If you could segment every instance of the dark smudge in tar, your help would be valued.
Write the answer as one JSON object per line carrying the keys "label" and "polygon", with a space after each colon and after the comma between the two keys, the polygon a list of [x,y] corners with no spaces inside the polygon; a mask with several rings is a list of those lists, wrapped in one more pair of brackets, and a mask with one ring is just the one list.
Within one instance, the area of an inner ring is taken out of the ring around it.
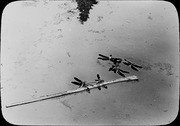
{"label": "dark smudge in tar", "polygon": [[89,14],[90,8],[91,10],[93,5],[99,3],[95,0],[76,0],[78,8],[77,6],[77,8],[80,12],[79,16],[79,20],[81,23],[82,25],[86,20],[87,22],[88,17],[89,19]]}

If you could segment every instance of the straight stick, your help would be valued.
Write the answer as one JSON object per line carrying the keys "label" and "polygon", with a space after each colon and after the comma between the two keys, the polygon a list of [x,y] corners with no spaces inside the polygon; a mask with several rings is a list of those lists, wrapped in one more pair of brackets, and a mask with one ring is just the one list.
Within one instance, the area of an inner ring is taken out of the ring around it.
{"label": "straight stick", "polygon": [[[38,98],[32,99],[33,100],[28,100],[16,103],[9,105],[6,106],[6,108],[8,108],[18,106],[32,103],[41,101],[50,99],[54,98],[61,97],[73,94],[79,93],[87,90],[87,88],[83,87],[81,88],[79,88],[75,90],[71,90],[67,91],[54,94],[48,95],[44,95]],[[108,81],[98,84],[88,86],[88,87],[90,90],[96,88],[106,85],[117,84],[115,83],[123,82],[138,81],[138,80],[137,76],[128,76],[130,77],[123,78],[119,78],[115,80]]]}

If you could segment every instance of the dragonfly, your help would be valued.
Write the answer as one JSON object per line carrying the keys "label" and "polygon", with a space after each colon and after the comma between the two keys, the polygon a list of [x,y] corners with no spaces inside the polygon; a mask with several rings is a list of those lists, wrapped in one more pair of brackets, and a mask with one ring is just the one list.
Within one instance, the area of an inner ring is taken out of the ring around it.
{"label": "dragonfly", "polygon": [[116,65],[112,65],[109,69],[109,71],[114,71],[112,72],[117,73],[123,77],[125,77],[124,73],[130,73],[127,71],[123,70],[119,68],[120,67]]}
{"label": "dragonfly", "polygon": [[139,71],[138,68],[143,68],[143,67],[131,62],[126,59],[124,59],[123,64],[127,66],[131,66],[132,69],[136,71]]}
{"label": "dragonfly", "polygon": [[[97,74],[97,79],[95,79],[96,84],[100,84],[104,82],[105,81],[101,79],[99,74]],[[105,85],[101,86],[107,89],[108,87]],[[98,87],[99,90],[101,90],[101,87]]]}
{"label": "dragonfly", "polygon": [[105,60],[107,61],[108,60],[114,63],[115,64],[119,64],[123,61],[122,60],[121,58],[115,58],[111,56],[113,55],[108,56],[110,57],[100,54],[99,55],[98,59]]}
{"label": "dragonfly", "polygon": [[85,82],[87,81],[83,81],[76,77],[74,77],[75,81],[70,82],[72,83],[79,86],[79,88],[84,87],[88,88],[85,90],[89,93],[90,93],[90,89],[88,87],[89,85],[93,86],[91,84],[87,83]]}

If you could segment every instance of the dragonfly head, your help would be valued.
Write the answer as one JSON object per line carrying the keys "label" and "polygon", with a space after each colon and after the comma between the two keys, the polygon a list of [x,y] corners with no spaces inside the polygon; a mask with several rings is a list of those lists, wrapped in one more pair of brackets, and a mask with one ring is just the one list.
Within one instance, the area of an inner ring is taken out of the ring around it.
{"label": "dragonfly head", "polygon": [[112,57],[112,55],[110,53],[109,59],[113,58]]}
{"label": "dragonfly head", "polygon": [[103,81],[105,80],[100,80],[101,83],[105,82]]}

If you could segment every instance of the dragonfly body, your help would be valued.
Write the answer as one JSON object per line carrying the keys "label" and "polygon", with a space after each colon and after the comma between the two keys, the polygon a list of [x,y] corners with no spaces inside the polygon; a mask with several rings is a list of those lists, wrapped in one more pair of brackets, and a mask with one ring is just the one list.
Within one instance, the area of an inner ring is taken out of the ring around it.
{"label": "dragonfly body", "polygon": [[88,88],[87,89],[87,92],[90,93],[90,88],[89,90],[88,85],[92,85],[85,82],[87,81],[82,81],[76,77],[73,78],[77,81],[73,81],[70,83],[72,83],[79,86],[79,88],[84,87]]}
{"label": "dragonfly body", "polygon": [[[93,85],[89,83],[93,83],[100,84],[104,82],[104,80],[100,79],[100,75],[98,73],[97,75],[97,79],[95,79],[95,82],[91,82],[87,83],[86,81],[83,81],[79,79],[76,77],[73,78],[77,81],[73,81],[70,83],[72,83],[79,86],[79,88],[84,87],[88,88],[86,89],[88,93],[90,93],[90,89],[88,87],[89,85],[93,86]],[[101,87],[108,89],[107,88],[107,86],[105,85]],[[101,90],[101,88],[99,85],[98,89]]]}
{"label": "dragonfly body", "polygon": [[132,69],[136,71],[140,71],[136,68],[142,68],[142,66],[136,65],[136,64],[131,62],[126,59],[125,58],[123,64],[125,64],[127,66],[131,66]]}
{"label": "dragonfly body", "polygon": [[98,55],[101,56],[97,58],[103,60],[108,60],[114,63],[114,64],[119,63],[123,62],[122,61],[122,59],[120,58],[115,58],[111,56],[113,55],[108,56],[110,57],[106,56],[105,56],[101,54]]}
{"label": "dragonfly body", "polygon": [[120,69],[120,66],[118,65],[112,65],[109,69],[109,71],[114,71],[112,72],[117,73],[123,77],[125,77],[124,73],[128,73],[130,72]]}
{"label": "dragonfly body", "polygon": [[[96,84],[100,84],[104,82],[104,80],[100,79],[100,76],[101,75],[97,74],[97,79],[95,79],[96,83]],[[107,86],[103,85],[105,86],[101,86],[107,89]],[[98,87],[99,90],[101,90],[101,87]]]}

